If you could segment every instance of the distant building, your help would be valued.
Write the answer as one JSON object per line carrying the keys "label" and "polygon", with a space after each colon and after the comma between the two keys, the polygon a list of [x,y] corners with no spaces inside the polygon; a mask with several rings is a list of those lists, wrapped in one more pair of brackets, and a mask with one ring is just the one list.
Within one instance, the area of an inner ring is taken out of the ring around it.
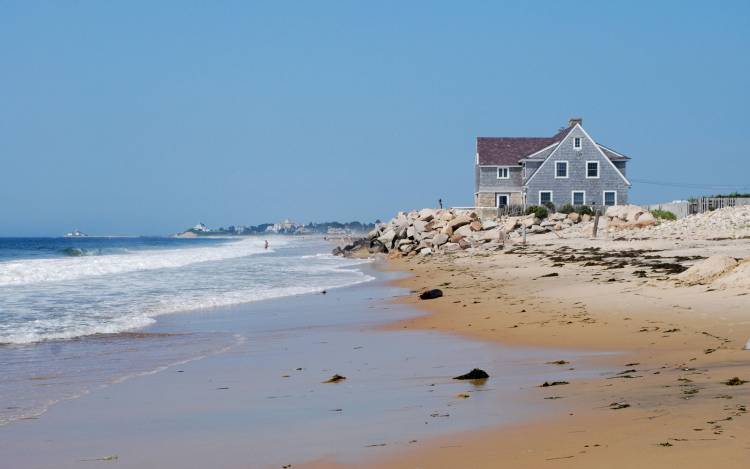
{"label": "distant building", "polygon": [[198,224],[191,228],[190,230],[196,232],[207,232],[211,231],[206,225],[202,223],[198,223]]}
{"label": "distant building", "polygon": [[475,172],[475,207],[485,207],[522,206],[552,204],[558,208],[565,204],[597,206],[627,204],[630,183],[626,176],[626,166],[630,158],[594,141],[582,126],[582,119],[570,119],[567,127],[551,137],[477,137]]}

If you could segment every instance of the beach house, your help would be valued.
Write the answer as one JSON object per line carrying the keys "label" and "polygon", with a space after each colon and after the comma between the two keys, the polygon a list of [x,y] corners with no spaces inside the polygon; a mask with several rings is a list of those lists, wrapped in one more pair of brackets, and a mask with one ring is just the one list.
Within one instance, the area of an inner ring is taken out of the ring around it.
{"label": "beach house", "polygon": [[597,206],[628,204],[628,191],[631,185],[626,175],[626,165],[631,158],[595,141],[584,129],[580,118],[571,118],[566,126],[551,137],[478,137],[476,146],[474,203],[476,208],[523,207],[534,205],[553,205],[558,208],[565,204]]}

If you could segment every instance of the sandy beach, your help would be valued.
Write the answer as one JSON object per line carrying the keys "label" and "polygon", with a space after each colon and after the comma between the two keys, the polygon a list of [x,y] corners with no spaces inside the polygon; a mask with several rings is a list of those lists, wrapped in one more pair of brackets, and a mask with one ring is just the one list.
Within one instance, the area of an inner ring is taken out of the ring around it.
{"label": "sandy beach", "polygon": [[[527,346],[617,352],[598,356],[599,364],[609,371],[593,379],[565,379],[569,384],[533,389],[528,395],[541,408],[550,407],[546,418],[435,439],[371,462],[367,467],[503,467],[526,468],[551,467],[599,468],[604,467],[745,467],[750,459],[750,420],[746,416],[750,395],[750,384],[729,385],[731,379],[750,380],[750,351],[742,350],[750,337],[747,285],[721,281],[689,286],[677,281],[676,272],[719,253],[742,259],[750,257],[750,244],[745,237],[708,236],[705,230],[671,231],[668,224],[650,230],[635,230],[596,239],[581,235],[529,237],[529,245],[509,244],[502,251],[462,251],[436,256],[391,256],[390,267],[413,274],[399,283],[415,292],[440,287],[445,296],[424,302],[414,294],[403,302],[428,314],[387,326],[392,330],[407,328],[444,331],[484,341]],[[576,362],[560,363],[561,369],[575,369]],[[552,402],[565,404],[562,411],[551,406]]]}

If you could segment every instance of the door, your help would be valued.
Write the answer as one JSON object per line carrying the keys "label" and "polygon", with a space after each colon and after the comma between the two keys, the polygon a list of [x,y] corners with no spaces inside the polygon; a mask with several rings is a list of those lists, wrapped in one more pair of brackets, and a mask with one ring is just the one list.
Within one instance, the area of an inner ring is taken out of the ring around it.
{"label": "door", "polygon": [[496,206],[499,207],[504,207],[508,206],[509,198],[508,194],[496,194]]}

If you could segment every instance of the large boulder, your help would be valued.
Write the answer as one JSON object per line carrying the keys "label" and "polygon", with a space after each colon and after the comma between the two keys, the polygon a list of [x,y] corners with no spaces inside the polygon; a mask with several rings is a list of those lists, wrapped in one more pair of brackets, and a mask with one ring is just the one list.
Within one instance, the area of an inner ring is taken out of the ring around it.
{"label": "large boulder", "polygon": [[516,217],[511,217],[507,218],[503,226],[504,231],[508,233],[512,231],[517,227],[519,223],[519,219]]}
{"label": "large boulder", "polygon": [[429,222],[420,220],[415,220],[413,223],[413,227],[415,231],[416,232],[421,233],[425,231],[426,231],[426,227],[428,226]]}
{"label": "large boulder", "polygon": [[466,237],[471,236],[472,232],[474,231],[469,224],[460,227],[454,231],[454,234],[464,237]]}
{"label": "large boulder", "polygon": [[639,227],[644,227],[651,226],[657,224],[656,218],[649,212],[645,212],[640,214],[635,221],[635,225]]}
{"label": "large boulder", "polygon": [[389,228],[377,239],[389,250],[393,246],[393,242],[396,237],[396,232],[393,228]]}
{"label": "large boulder", "polygon": [[480,239],[484,241],[495,241],[500,240],[503,232],[500,228],[494,228],[489,230],[483,231],[480,235]]}
{"label": "large boulder", "polygon": [[580,216],[579,214],[575,212],[571,212],[567,217],[569,219],[575,223],[576,223],[580,220]]}
{"label": "large boulder", "polygon": [[459,240],[457,244],[462,248],[460,249],[467,249],[471,247],[471,243],[465,238],[463,238]]}
{"label": "large boulder", "polygon": [[457,243],[447,243],[443,246],[443,250],[446,252],[456,252],[462,250],[461,246]]}
{"label": "large boulder", "polygon": [[482,222],[478,220],[474,220],[468,225],[472,231],[479,231],[483,230],[483,224]]}
{"label": "large boulder", "polygon": [[533,215],[529,215],[521,219],[520,222],[521,226],[525,226],[528,228],[532,227],[534,225],[538,225],[541,223],[541,219]]}
{"label": "large boulder", "polygon": [[449,221],[448,226],[454,231],[463,226],[470,224],[474,219],[468,215],[461,215]]}
{"label": "large boulder", "polygon": [[448,242],[449,238],[449,236],[445,234],[441,233],[439,233],[432,238],[432,242],[434,246],[441,246]]}
{"label": "large boulder", "polygon": [[609,219],[610,218],[616,217],[629,223],[635,223],[638,217],[646,211],[645,209],[639,206],[630,204],[632,205],[621,205],[611,206],[607,208],[606,215]]}
{"label": "large boulder", "polygon": [[420,210],[418,214],[418,219],[424,222],[429,222],[433,220],[435,216],[436,210],[427,208]]}
{"label": "large boulder", "polygon": [[484,230],[487,230],[492,229],[498,226],[500,224],[495,220],[482,220],[482,226]]}
{"label": "large boulder", "polygon": [[447,222],[452,221],[455,217],[455,216],[452,212],[448,211],[443,211],[439,214],[438,218],[443,221]]}

